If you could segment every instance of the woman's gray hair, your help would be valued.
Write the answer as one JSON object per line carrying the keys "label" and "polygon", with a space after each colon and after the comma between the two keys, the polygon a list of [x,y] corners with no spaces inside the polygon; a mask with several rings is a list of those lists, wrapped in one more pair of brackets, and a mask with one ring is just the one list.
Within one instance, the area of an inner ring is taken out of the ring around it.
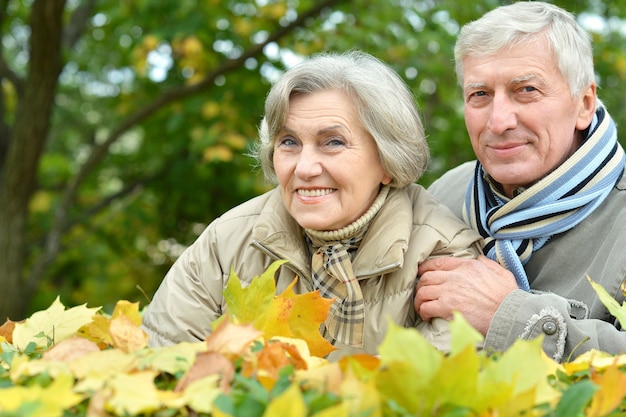
{"label": "woman's gray hair", "polygon": [[477,20],[469,23],[462,28],[454,48],[455,69],[459,83],[463,87],[463,59],[467,56],[478,56],[493,55],[505,48],[510,48],[541,36],[545,38],[555,57],[560,71],[568,83],[572,96],[578,97],[595,79],[591,41],[589,34],[579,25],[572,14],[552,4],[536,1],[522,1],[499,7],[487,13]]}
{"label": "woman's gray hair", "polygon": [[252,152],[268,181],[277,184],[277,179],[273,163],[274,143],[279,133],[284,127],[288,115],[290,98],[299,94],[313,94],[326,90],[337,90],[345,92],[354,104],[364,128],[371,134],[377,146],[381,163],[385,171],[393,180],[389,183],[393,187],[402,187],[417,181],[427,167],[429,156],[429,149],[424,134],[422,122],[413,96],[407,86],[395,71],[378,59],[366,53],[358,51],[350,51],[345,53],[325,53],[316,55],[287,70],[281,78],[270,90],[265,102],[265,114],[258,129],[259,140]]}

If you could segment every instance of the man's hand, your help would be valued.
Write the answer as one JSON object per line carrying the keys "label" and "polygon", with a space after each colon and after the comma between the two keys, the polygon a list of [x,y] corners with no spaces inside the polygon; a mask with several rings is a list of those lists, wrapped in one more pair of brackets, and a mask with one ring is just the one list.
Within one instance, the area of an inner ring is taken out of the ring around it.
{"label": "man's hand", "polygon": [[481,255],[478,259],[468,259],[449,257],[434,258],[421,263],[418,270],[419,276],[414,303],[416,311],[424,320],[428,321],[436,317],[451,319],[454,311],[459,311],[471,325],[477,329],[485,337],[496,311],[504,299],[509,293],[518,288],[514,277],[511,272],[485,256]]}

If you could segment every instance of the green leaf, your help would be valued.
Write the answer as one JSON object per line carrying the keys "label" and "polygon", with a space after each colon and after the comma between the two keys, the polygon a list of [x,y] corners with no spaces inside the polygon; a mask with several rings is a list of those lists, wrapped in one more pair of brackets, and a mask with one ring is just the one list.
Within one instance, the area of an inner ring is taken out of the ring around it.
{"label": "green leaf", "polygon": [[589,380],[582,380],[569,387],[563,394],[554,411],[554,417],[573,417],[584,416],[584,410],[598,388],[594,383]]}
{"label": "green leaf", "polygon": [[622,328],[626,328],[626,303],[624,303],[620,306],[618,302],[599,284],[594,281],[588,276],[586,277],[598,295],[600,300],[612,315],[618,319]]}

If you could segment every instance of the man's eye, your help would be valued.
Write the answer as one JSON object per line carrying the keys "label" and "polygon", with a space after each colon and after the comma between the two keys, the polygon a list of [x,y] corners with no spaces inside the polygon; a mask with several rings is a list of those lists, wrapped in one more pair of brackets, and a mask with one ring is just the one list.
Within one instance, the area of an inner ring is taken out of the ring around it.
{"label": "man's eye", "polygon": [[532,92],[536,91],[536,88],[532,86],[524,86],[523,89],[524,92]]}

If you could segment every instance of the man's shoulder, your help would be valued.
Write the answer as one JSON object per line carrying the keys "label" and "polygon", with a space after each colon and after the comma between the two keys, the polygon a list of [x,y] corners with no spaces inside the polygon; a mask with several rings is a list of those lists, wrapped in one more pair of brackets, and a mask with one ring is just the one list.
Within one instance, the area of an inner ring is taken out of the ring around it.
{"label": "man's shoulder", "polygon": [[438,200],[451,209],[457,216],[461,217],[463,204],[465,200],[465,196],[468,184],[473,175],[476,161],[468,161],[444,173],[440,178],[435,181],[428,187],[428,191]]}

